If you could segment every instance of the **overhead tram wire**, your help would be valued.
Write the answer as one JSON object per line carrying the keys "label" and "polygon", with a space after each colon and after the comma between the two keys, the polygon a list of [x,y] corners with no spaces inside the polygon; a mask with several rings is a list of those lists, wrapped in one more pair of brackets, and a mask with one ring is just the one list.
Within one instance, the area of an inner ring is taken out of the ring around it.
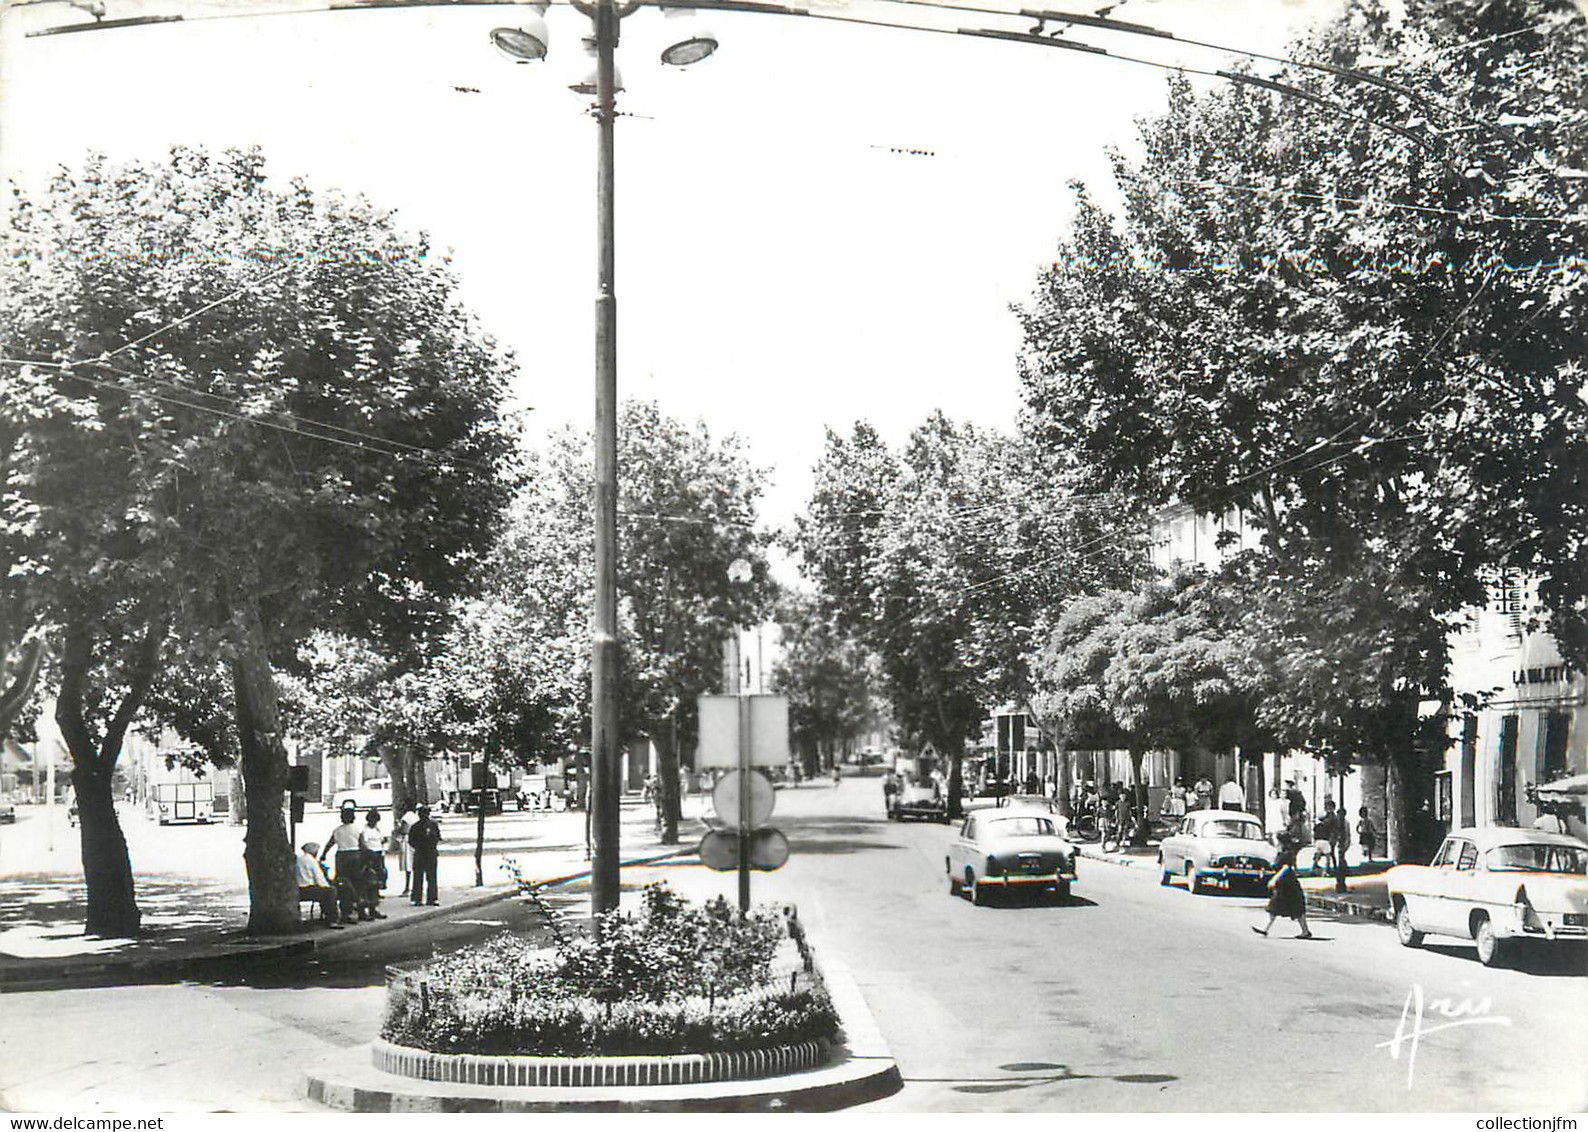
{"label": "overhead tram wire", "polygon": [[[649,0],[650,5],[664,10],[674,8],[790,16],[851,25],[1001,40],[1083,53],[1187,75],[1191,74],[1262,87],[1317,105],[1340,116],[1398,135],[1426,150],[1444,163],[1443,150],[1408,129],[1354,111],[1335,101],[1288,84],[1230,71],[1209,69],[1142,58],[1084,43],[994,28],[940,27],[855,16],[751,0]],[[395,10],[416,7],[452,7],[454,0],[341,0],[322,9],[141,17],[74,24],[27,32],[30,37],[125,29],[145,25],[250,18],[266,15],[308,15],[329,12]],[[1096,27],[1106,23],[1104,30],[1130,31],[1193,46],[1210,46],[1139,25],[1062,13],[1047,13],[1050,18]],[[1043,13],[1002,11],[923,0],[880,0],[885,3],[1024,19],[1034,18]],[[1240,49],[1214,47],[1232,53],[1279,60]],[[487,5],[491,0],[459,0],[460,4]],[[43,3],[62,3],[66,0],[39,0]],[[560,5],[572,0],[547,0]],[[1385,81],[1367,75],[1381,86]]]}
{"label": "overhead tram wire", "polygon": [[[899,6],[1034,19],[1148,37],[1312,71],[1378,87],[1410,100],[1423,109],[1482,129],[1522,152],[1530,162],[1557,181],[1567,180],[1564,176],[1541,162],[1533,150],[1502,125],[1483,121],[1457,108],[1441,106],[1414,89],[1364,70],[1316,61],[1298,59],[1191,38],[1143,24],[1090,15],[1026,9],[1016,11],[953,3],[949,0],[878,0]],[[1216,75],[1236,81],[1248,81],[1228,72],[1218,71]],[[1286,93],[1307,95],[1295,88],[1289,88]],[[1288,84],[1275,84],[1274,89],[1279,90]],[[1255,85],[1271,85],[1260,81]]]}

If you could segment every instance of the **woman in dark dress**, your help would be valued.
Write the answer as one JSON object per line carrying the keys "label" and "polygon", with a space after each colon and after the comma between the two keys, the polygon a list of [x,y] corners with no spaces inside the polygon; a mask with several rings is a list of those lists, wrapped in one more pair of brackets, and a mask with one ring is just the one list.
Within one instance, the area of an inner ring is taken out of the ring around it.
{"label": "woman in dark dress", "polygon": [[1268,884],[1272,894],[1267,904],[1268,922],[1262,929],[1253,926],[1252,930],[1265,938],[1279,916],[1298,920],[1300,927],[1299,938],[1308,939],[1313,938],[1306,920],[1304,894],[1296,873],[1296,843],[1288,837],[1280,836],[1280,852],[1277,859],[1279,870]]}

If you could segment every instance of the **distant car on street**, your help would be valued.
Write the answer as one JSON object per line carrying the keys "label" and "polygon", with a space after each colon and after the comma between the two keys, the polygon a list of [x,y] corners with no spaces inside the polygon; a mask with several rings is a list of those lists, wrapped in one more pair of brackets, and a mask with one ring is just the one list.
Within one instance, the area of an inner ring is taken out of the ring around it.
{"label": "distant car on street", "polygon": [[1474,941],[1479,960],[1488,967],[1500,962],[1512,939],[1530,939],[1552,943],[1588,940],[1588,843],[1564,834],[1508,827],[1483,827],[1452,830],[1429,866],[1400,865],[1385,873],[1390,908],[1403,946],[1417,947],[1429,933]]}
{"label": "distant car on street", "polygon": [[14,823],[17,819],[16,810],[14,804],[5,800],[0,800],[0,823]]}
{"label": "distant car on street", "polygon": [[338,810],[349,804],[362,811],[372,808],[381,809],[389,809],[392,804],[392,782],[390,778],[372,778],[357,786],[339,792],[334,796],[332,808]]}
{"label": "distant car on street", "polygon": [[1061,836],[1054,816],[1043,809],[1008,807],[978,810],[965,819],[945,859],[950,895],[967,894],[976,905],[987,904],[995,892],[1006,892],[1016,887],[1053,891],[1061,898],[1067,897],[1076,878],[1077,852],[1075,846]]}
{"label": "distant car on street", "polygon": [[1278,849],[1267,841],[1261,821],[1253,815],[1236,811],[1201,810],[1185,815],[1179,822],[1177,830],[1161,842],[1158,859],[1161,884],[1168,886],[1174,878],[1183,876],[1190,893],[1201,893],[1214,884],[1231,891],[1238,884],[1261,890],[1277,870]]}

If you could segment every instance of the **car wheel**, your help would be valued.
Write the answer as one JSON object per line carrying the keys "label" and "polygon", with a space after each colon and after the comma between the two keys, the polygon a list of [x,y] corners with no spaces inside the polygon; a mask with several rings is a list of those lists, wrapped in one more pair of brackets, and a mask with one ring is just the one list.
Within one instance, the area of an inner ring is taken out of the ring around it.
{"label": "car wheel", "polygon": [[946,861],[946,866],[948,878],[948,890],[950,895],[958,898],[961,894],[961,886],[959,881],[952,872],[950,865]]}
{"label": "car wheel", "polygon": [[971,899],[974,889],[974,875],[972,869],[967,866],[964,873],[964,877],[961,883],[960,888],[961,895],[967,899]]}
{"label": "car wheel", "polygon": [[1055,893],[1056,899],[1060,902],[1066,902],[1070,899],[1071,891],[1070,881],[1060,881],[1055,888]]}
{"label": "car wheel", "polygon": [[1204,890],[1204,885],[1199,873],[1195,869],[1192,863],[1187,862],[1185,869],[1186,885],[1188,891],[1192,894],[1201,894]]}
{"label": "car wheel", "polygon": [[1479,920],[1473,932],[1477,947],[1478,958],[1483,965],[1493,967],[1501,962],[1503,949],[1500,938],[1495,931],[1492,922],[1485,916]]}
{"label": "car wheel", "polygon": [[1413,948],[1418,947],[1423,943],[1424,933],[1415,929],[1412,922],[1408,906],[1402,901],[1398,907],[1395,922],[1400,942],[1404,947]]}
{"label": "car wheel", "polygon": [[1165,861],[1161,852],[1158,857],[1158,861],[1160,868],[1160,884],[1163,886],[1170,886],[1172,882],[1172,874]]}

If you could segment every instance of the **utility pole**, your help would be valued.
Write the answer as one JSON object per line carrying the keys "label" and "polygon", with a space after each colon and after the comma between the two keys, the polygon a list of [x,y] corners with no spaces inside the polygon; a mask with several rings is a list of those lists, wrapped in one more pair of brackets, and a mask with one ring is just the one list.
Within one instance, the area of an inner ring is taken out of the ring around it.
{"label": "utility pole", "polygon": [[595,0],[593,11],[597,69],[595,117],[598,125],[597,197],[598,275],[596,300],[594,547],[595,587],[592,657],[592,911],[597,914],[616,910],[619,903],[619,783],[617,721],[618,636],[616,578],[617,415],[614,168],[615,87],[613,54],[618,32],[618,15],[611,0]]}

